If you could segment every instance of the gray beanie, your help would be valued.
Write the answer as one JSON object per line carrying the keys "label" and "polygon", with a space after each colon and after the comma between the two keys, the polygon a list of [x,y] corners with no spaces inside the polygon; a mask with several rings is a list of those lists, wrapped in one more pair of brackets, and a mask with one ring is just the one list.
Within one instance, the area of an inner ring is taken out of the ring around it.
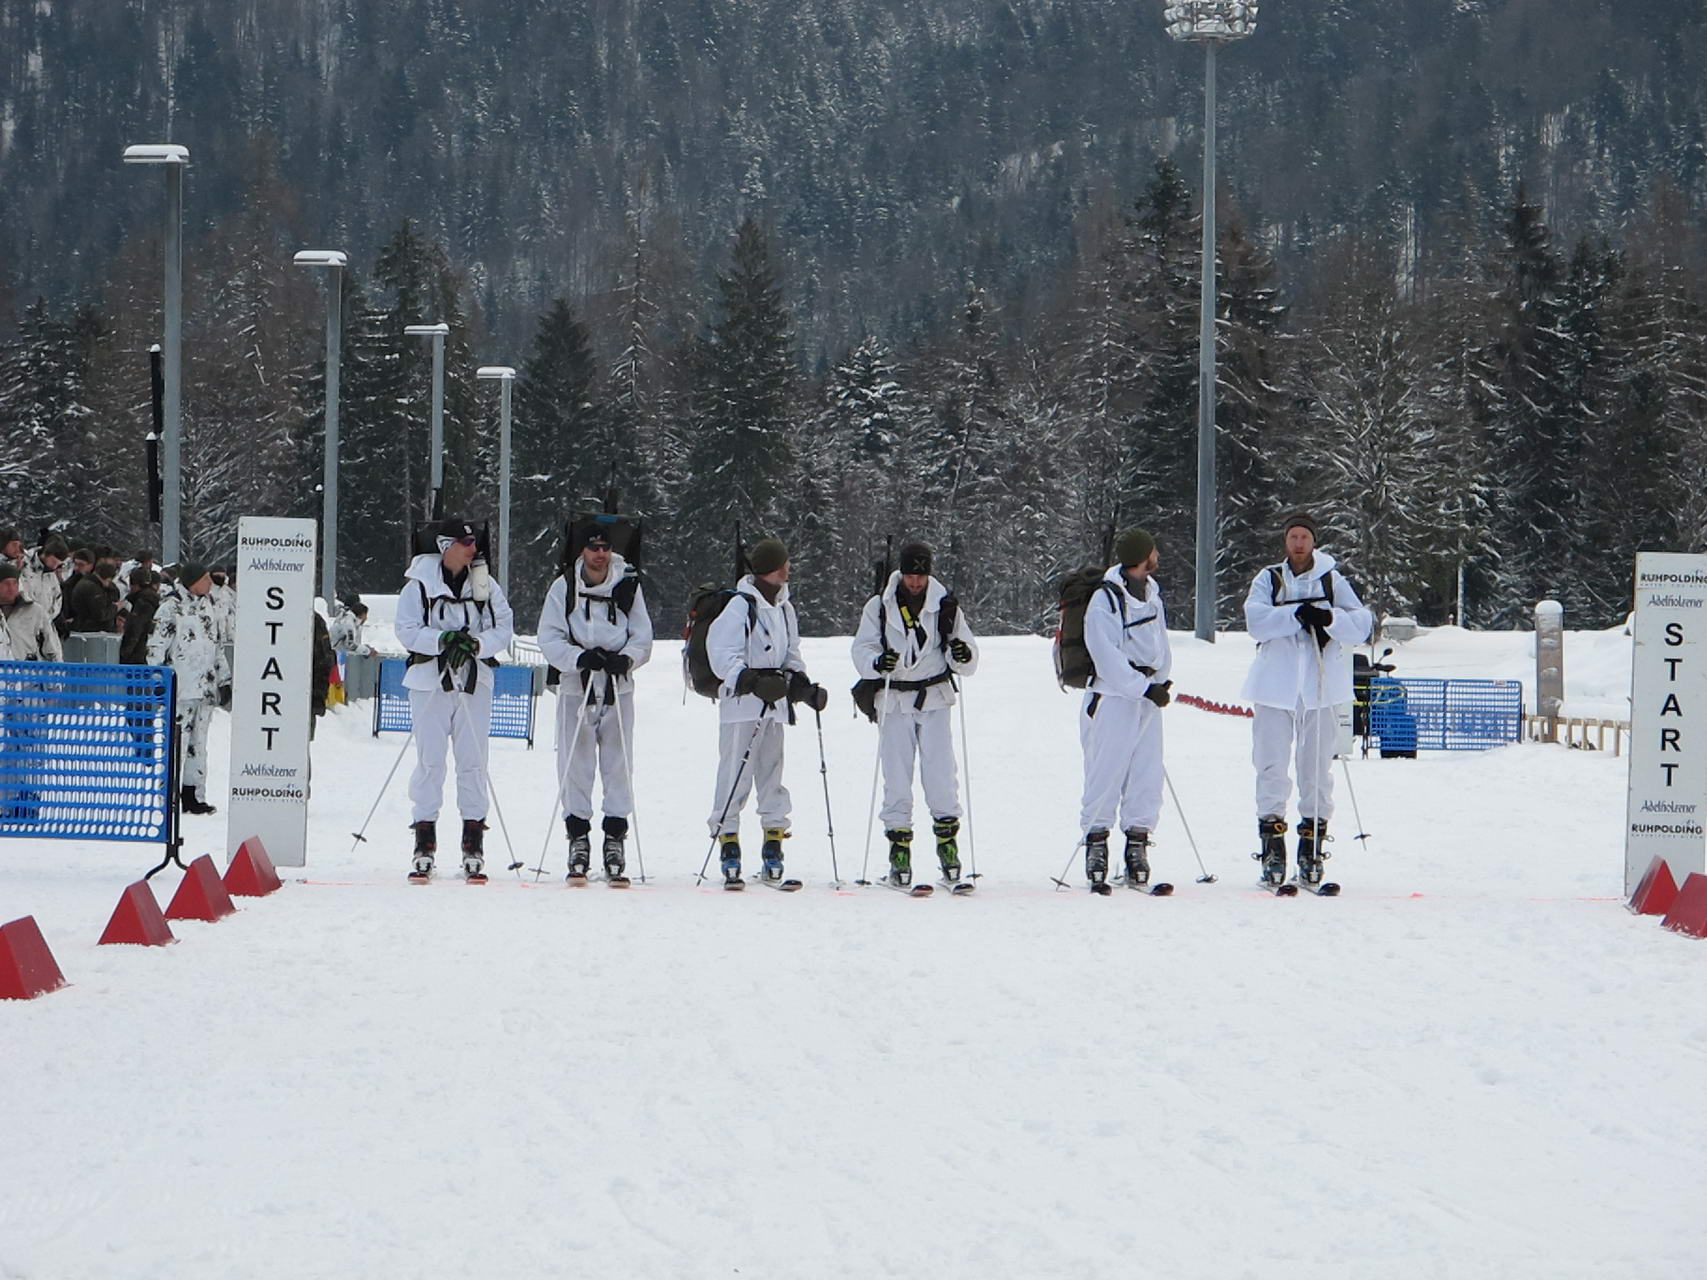
{"label": "gray beanie", "polygon": [[747,555],[753,574],[761,576],[775,572],[788,562],[789,556],[786,546],[780,539],[773,537],[766,537],[754,544]]}
{"label": "gray beanie", "polygon": [[1142,565],[1148,560],[1156,545],[1153,536],[1143,529],[1131,528],[1122,532],[1115,538],[1113,546],[1115,557],[1123,568],[1132,568]]}

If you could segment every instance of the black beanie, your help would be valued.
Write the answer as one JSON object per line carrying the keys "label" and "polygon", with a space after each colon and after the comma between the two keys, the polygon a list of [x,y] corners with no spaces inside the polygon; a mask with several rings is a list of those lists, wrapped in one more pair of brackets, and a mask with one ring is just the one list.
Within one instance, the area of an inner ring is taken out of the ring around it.
{"label": "black beanie", "polygon": [[191,562],[180,565],[178,575],[178,581],[186,589],[190,588],[209,575],[209,570],[203,565]]}
{"label": "black beanie", "polygon": [[1151,534],[1143,529],[1131,528],[1122,532],[1115,538],[1113,546],[1115,557],[1123,568],[1133,568],[1144,564],[1155,549],[1155,541]]}
{"label": "black beanie", "polygon": [[901,574],[931,575],[933,566],[933,554],[931,548],[922,542],[914,541],[903,546],[899,554],[898,565]]}
{"label": "black beanie", "polygon": [[786,546],[780,539],[773,537],[766,537],[754,544],[747,555],[751,569],[755,575],[762,576],[775,572],[788,562],[789,556]]}

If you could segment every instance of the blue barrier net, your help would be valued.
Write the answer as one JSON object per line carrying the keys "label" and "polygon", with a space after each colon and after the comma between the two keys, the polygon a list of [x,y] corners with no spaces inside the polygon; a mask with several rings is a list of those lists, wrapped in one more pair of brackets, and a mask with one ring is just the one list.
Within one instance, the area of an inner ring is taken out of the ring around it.
{"label": "blue barrier net", "polygon": [[[493,701],[489,737],[519,739],[533,743],[535,703],[532,668],[521,665],[496,667]],[[387,659],[381,663],[373,732],[410,732],[412,719],[408,695],[403,680],[407,665],[403,659]]]}
{"label": "blue barrier net", "polygon": [[1522,685],[1515,681],[1375,677],[1370,683],[1370,733],[1379,739],[1383,752],[1426,750],[1480,750],[1521,740],[1523,710]]}
{"label": "blue barrier net", "polygon": [[124,665],[0,662],[0,836],[162,842],[171,839],[175,683],[170,668]]}

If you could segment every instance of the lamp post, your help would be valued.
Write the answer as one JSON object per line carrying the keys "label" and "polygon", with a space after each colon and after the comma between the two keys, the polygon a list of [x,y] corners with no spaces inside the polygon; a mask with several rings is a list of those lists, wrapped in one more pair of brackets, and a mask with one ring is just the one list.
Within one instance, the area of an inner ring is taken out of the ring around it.
{"label": "lamp post", "polygon": [[189,162],[188,148],[173,144],[128,145],[122,157],[125,164],[165,166],[167,204],[164,249],[163,420],[161,433],[163,488],[161,563],[170,565],[180,560],[182,521],[181,450],[182,264],[182,220],[183,172]]}
{"label": "lamp post", "polygon": [[1200,300],[1200,351],[1198,433],[1198,474],[1195,593],[1195,636],[1212,643],[1215,634],[1217,591],[1215,560],[1217,520],[1217,488],[1215,452],[1216,366],[1215,341],[1216,289],[1216,54],[1219,46],[1252,34],[1259,5],[1252,0],[1170,0],[1163,11],[1167,32],[1176,39],[1205,46],[1205,128],[1203,162],[1202,274]]}
{"label": "lamp post", "polygon": [[443,458],[444,344],[449,332],[448,324],[441,322],[430,324],[408,325],[404,331],[406,335],[431,337],[433,346],[433,377],[431,407],[430,478],[427,517],[435,520],[442,517]]}
{"label": "lamp post", "polygon": [[500,384],[500,441],[499,464],[500,476],[498,566],[498,580],[505,593],[510,590],[509,559],[511,544],[511,428],[512,390],[516,370],[508,366],[482,366],[477,369],[477,378],[484,380],[497,380]]}
{"label": "lamp post", "polygon": [[321,547],[322,553],[321,591],[329,614],[335,608],[337,565],[340,357],[341,351],[341,275],[348,262],[344,252],[329,250],[302,250],[293,255],[297,266],[329,269],[327,291],[323,498]]}

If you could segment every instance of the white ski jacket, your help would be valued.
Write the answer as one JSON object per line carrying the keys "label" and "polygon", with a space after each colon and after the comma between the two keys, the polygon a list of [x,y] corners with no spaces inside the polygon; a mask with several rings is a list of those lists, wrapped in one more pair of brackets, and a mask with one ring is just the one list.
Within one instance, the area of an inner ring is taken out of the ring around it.
{"label": "white ski jacket", "polygon": [[43,561],[41,550],[37,548],[27,552],[20,568],[20,583],[22,594],[44,611],[50,619],[57,620],[64,612],[63,581],[60,575],[65,569],[63,562],[59,571],[48,568]]}
{"label": "white ski jacket", "polygon": [[[465,630],[479,640],[477,661],[479,688],[490,690],[495,680],[488,662],[508,650],[513,639],[513,613],[500,585],[490,575],[482,561],[472,565],[458,595],[444,580],[442,557],[434,554],[416,555],[407,572],[405,585],[398,598],[393,632],[407,651],[418,657],[405,673],[404,687],[417,690],[443,689],[443,677],[437,660],[441,652],[441,637],[447,632]],[[454,689],[461,690],[460,673],[453,680]]]}
{"label": "white ski jacket", "polygon": [[[1368,639],[1373,619],[1348,580],[1334,571],[1336,560],[1318,549],[1307,571],[1294,576],[1287,561],[1262,569],[1254,578],[1243,607],[1248,631],[1258,647],[1240,696],[1252,703],[1291,710],[1301,705],[1309,710],[1353,701],[1352,674],[1348,648]],[[1316,638],[1295,616],[1299,604],[1308,601],[1329,609],[1333,616],[1326,648],[1319,648]],[[1274,574],[1279,573],[1278,602]],[[1332,572],[1327,588],[1322,584]]]}
{"label": "white ski jacket", "polygon": [[[623,557],[613,553],[604,582],[590,586],[584,580],[584,565],[577,561],[570,575],[559,575],[550,587],[538,624],[538,643],[545,658],[567,678],[562,688],[590,694],[595,701],[605,697],[610,676],[600,669],[587,673],[594,679],[582,686],[577,665],[582,653],[592,647],[627,656],[632,664],[629,673],[617,679],[616,693],[632,691],[632,673],[650,659],[655,634],[644,599],[643,588],[636,582],[631,606],[626,613],[613,598],[629,567]],[[572,608],[569,596],[572,577],[574,594]]]}
{"label": "white ski jacket", "polygon": [[[966,643],[973,653],[965,665],[954,662],[941,635],[941,609],[949,590],[933,576],[929,577],[921,613],[909,627],[898,602],[902,574],[892,571],[883,592],[868,599],[851,650],[853,664],[861,678],[884,678],[876,664],[886,649],[898,654],[898,664],[890,674],[891,687],[884,714],[900,710],[934,710],[953,706],[956,700],[955,685],[944,674],[968,675],[977,671],[978,647],[963,611],[957,609],[951,636]],[[931,680],[937,681],[920,690],[893,687]]]}
{"label": "white ski jacket", "polygon": [[217,702],[219,687],[231,679],[224,651],[222,625],[210,596],[194,594],[180,583],[164,584],[147,645],[148,664],[172,666],[176,679],[177,702]]}
{"label": "white ski jacket", "polygon": [[775,605],[767,602],[750,574],[737,583],[735,595],[711,624],[706,635],[707,658],[712,669],[722,683],[719,698],[720,723],[767,721],[789,723],[791,710],[786,698],[767,706],[754,694],[735,695],[735,683],[746,668],[780,668],[790,671],[805,671],[800,651],[798,624],[786,584],[781,587]]}
{"label": "white ski jacket", "polygon": [[[1084,639],[1097,673],[1087,687],[1087,693],[1132,699],[1143,698],[1150,685],[1167,682],[1171,674],[1171,650],[1160,586],[1153,576],[1144,581],[1144,598],[1140,601],[1127,590],[1123,567],[1117,564],[1107,569],[1103,581],[1114,589],[1098,588],[1085,606]],[[1149,668],[1148,676],[1138,668]]]}

